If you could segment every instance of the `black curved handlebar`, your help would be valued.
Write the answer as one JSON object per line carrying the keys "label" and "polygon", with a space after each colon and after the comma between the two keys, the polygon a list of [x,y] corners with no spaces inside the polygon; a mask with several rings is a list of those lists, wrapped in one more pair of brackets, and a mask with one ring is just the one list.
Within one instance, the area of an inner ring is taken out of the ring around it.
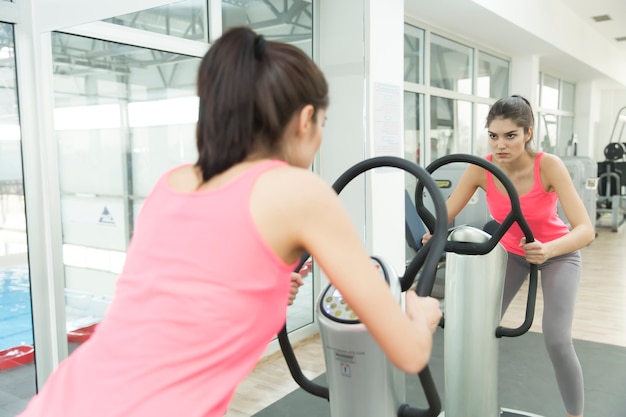
{"label": "black curved handlebar", "polygon": [[[426,296],[431,294],[435,281],[438,261],[445,248],[447,233],[447,212],[444,199],[437,185],[425,169],[412,162],[401,158],[389,156],[382,156],[368,159],[360,162],[351,167],[338,178],[333,185],[333,189],[338,193],[353,179],[362,173],[374,168],[385,167],[399,168],[415,176],[420,184],[428,190],[433,199],[436,216],[434,220],[429,212],[431,220],[431,230],[433,236],[411,261],[400,280],[402,291],[406,291],[413,283],[420,269],[422,270],[416,289],[417,295]],[[301,388],[310,393],[328,400],[329,396],[328,388],[314,383],[302,373],[292,348],[285,325],[278,334],[278,341],[292,376]],[[436,417],[441,410],[441,402],[429,369],[427,367],[420,372],[419,376],[428,403],[429,409],[419,409],[403,404],[398,411],[398,417]],[[309,257],[309,253],[304,253],[295,271],[299,271]],[[432,257],[427,255],[432,252]]]}
{"label": "black curved handlebar", "polygon": [[[525,236],[527,244],[534,241],[534,236],[521,210],[518,194],[512,182],[501,169],[486,159],[467,154],[451,154],[440,158],[432,162],[426,169],[431,174],[437,169],[444,165],[456,162],[470,163],[479,166],[492,173],[503,185],[509,197],[511,204],[511,211],[496,230],[488,241],[480,243],[447,241],[446,246],[446,251],[460,254],[479,255],[489,253],[497,244],[514,222],[518,224]],[[526,309],[525,320],[519,328],[508,328],[500,326],[496,329],[496,337],[515,337],[526,333],[530,328],[533,322],[538,280],[538,265],[530,264],[529,290]],[[417,211],[428,229],[432,232],[435,221],[432,215],[423,204],[423,186],[418,183],[415,193],[415,202]]]}

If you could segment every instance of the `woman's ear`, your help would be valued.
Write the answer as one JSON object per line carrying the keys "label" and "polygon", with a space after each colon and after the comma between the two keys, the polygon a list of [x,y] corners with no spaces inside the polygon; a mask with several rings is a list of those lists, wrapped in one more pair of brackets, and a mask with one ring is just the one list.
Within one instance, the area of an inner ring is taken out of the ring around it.
{"label": "woman's ear", "polygon": [[526,142],[529,142],[531,139],[533,135],[533,127],[529,127],[528,130],[527,134],[528,138],[524,141]]}
{"label": "woman's ear", "polygon": [[305,105],[300,111],[298,115],[297,135],[301,136],[307,133],[309,129],[313,128],[313,117],[315,113],[315,108],[311,105]]}

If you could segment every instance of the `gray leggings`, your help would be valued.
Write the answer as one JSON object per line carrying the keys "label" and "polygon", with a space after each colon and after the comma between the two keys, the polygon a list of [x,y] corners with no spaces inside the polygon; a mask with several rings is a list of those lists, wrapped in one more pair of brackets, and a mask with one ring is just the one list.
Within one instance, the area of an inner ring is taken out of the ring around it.
{"label": "gray leggings", "polygon": [[[549,356],[552,362],[560,392],[567,412],[572,415],[579,415],[583,413],[584,401],[584,391],[583,376],[581,366],[573,346],[571,332],[576,295],[580,280],[581,268],[581,258],[579,250],[571,253],[550,259],[539,266],[544,301],[543,320],[542,325],[545,345]],[[509,253],[504,288],[502,311],[503,315],[512,300],[529,274],[529,264],[524,257]]]}

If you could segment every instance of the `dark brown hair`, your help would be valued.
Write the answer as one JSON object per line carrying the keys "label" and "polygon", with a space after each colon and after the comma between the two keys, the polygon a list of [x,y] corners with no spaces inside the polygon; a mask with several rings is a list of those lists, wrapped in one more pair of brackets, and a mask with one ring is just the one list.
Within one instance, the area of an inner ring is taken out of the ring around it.
{"label": "dark brown hair", "polygon": [[196,165],[202,170],[203,182],[226,170],[235,164],[242,161],[252,152],[276,153],[280,151],[281,140],[287,125],[293,116],[306,105],[311,105],[315,108],[314,121],[318,110],[328,107],[328,85],[320,69],[303,51],[292,45],[268,41],[247,27],[237,27],[227,31],[213,44],[201,62],[198,75],[197,93],[199,97],[199,116],[196,131],[196,138],[199,157]]}
{"label": "dark brown hair", "polygon": [[[486,119],[486,123],[485,127],[488,128],[491,122],[495,119],[505,119],[510,120],[518,126],[523,128],[526,135],[529,132],[530,128],[534,128],[534,116],[532,107],[529,101],[520,95],[512,95],[512,96],[500,99],[494,103],[490,109]],[[530,149],[532,139],[532,135],[530,140],[526,142],[526,149]]]}

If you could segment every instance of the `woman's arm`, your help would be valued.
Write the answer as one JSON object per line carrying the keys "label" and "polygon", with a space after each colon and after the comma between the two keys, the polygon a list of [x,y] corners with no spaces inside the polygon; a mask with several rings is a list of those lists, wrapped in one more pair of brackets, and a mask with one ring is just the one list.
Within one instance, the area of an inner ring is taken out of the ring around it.
{"label": "woman's arm", "polygon": [[553,257],[569,253],[588,245],[595,237],[593,225],[584,205],[575,188],[565,165],[559,157],[545,153],[540,163],[542,182],[547,190],[556,192],[564,212],[571,227],[570,232],[560,238],[545,243],[539,242],[523,245],[529,262],[540,264]]}
{"label": "woman's arm", "polygon": [[337,288],[389,358],[396,366],[409,373],[417,373],[428,363],[432,347],[432,333],[440,319],[439,302],[430,298],[431,302],[411,296],[407,297],[407,315],[403,312],[397,301],[393,298],[386,282],[381,279],[363,245],[350,218],[332,189],[325,184],[314,191],[310,189],[311,197],[305,211],[301,215],[301,244],[312,254],[333,284]]}
{"label": "woman's arm", "polygon": [[[333,189],[319,178],[309,171],[292,168],[281,168],[263,175],[259,180],[253,194],[253,202],[258,191],[264,194],[261,202],[263,206],[272,207],[272,211],[258,223],[262,233],[280,256],[287,261],[293,261],[299,257],[303,249],[310,253],[359,318],[394,365],[408,373],[417,373],[428,363],[432,346],[432,335],[441,317],[438,300],[428,297],[418,297],[413,294],[406,294],[406,315],[392,295],[387,283],[380,277],[364,247],[353,223]],[[265,186],[272,179],[271,190]],[[255,211],[253,203],[253,217],[257,218]],[[270,220],[267,225],[263,219]]]}

